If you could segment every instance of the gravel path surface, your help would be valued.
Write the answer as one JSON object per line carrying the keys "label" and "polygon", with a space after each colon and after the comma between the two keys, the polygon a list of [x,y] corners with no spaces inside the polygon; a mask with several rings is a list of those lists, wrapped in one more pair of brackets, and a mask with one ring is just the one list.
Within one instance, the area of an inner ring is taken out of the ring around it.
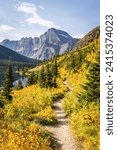
{"label": "gravel path surface", "polygon": [[47,128],[52,134],[55,139],[56,139],[60,146],[60,150],[76,150],[76,147],[73,139],[70,132],[69,128],[68,119],[66,117],[64,112],[61,107],[61,101],[63,100],[59,100],[55,102],[54,105],[54,109],[56,113],[58,122],[56,125],[47,127]]}

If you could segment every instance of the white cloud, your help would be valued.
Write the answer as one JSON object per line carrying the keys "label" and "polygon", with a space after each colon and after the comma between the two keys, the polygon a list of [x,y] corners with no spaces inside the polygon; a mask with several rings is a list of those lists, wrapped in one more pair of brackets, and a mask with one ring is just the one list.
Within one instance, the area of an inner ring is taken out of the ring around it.
{"label": "white cloud", "polygon": [[21,2],[23,3],[19,3],[18,7],[17,5],[17,10],[21,12],[23,12],[29,14],[35,15],[37,10],[34,4],[33,3]]}
{"label": "white cloud", "polygon": [[14,29],[14,27],[8,25],[2,24],[4,25],[0,25],[0,32],[6,32]]}
{"label": "white cloud", "polygon": [[30,24],[38,24],[44,26],[48,28],[54,27],[58,28],[59,27],[55,25],[52,21],[48,21],[44,19],[43,20],[40,16],[37,16],[33,17],[27,18],[27,22]]}
{"label": "white cloud", "polygon": [[[25,22],[27,22],[29,24],[36,24],[47,27],[48,28],[54,27],[57,28],[61,28],[59,26],[55,25],[56,24],[52,21],[47,20],[42,18],[38,15],[36,6],[32,3],[22,2],[23,3],[19,3],[18,7],[17,5],[17,10],[20,12],[22,12],[26,14],[26,17]],[[41,7],[39,8],[43,9],[44,7],[43,8],[40,4]]]}

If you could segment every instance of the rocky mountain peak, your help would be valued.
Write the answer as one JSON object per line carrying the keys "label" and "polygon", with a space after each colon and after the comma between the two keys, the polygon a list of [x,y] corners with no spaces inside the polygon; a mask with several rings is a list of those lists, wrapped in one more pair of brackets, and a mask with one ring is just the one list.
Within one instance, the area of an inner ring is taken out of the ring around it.
{"label": "rocky mountain peak", "polygon": [[75,45],[77,41],[76,39],[74,40],[67,32],[60,30],[54,29],[56,28],[50,28],[52,29],[48,29],[48,31],[43,34],[39,37],[30,38],[32,37],[26,38],[21,38],[21,40],[17,41],[11,41],[7,40],[7,39],[1,42],[0,44],[7,47],[23,55],[31,58],[43,60],[44,59],[48,59],[52,57],[57,54],[64,54],[66,51],[71,50],[72,50],[73,46]]}

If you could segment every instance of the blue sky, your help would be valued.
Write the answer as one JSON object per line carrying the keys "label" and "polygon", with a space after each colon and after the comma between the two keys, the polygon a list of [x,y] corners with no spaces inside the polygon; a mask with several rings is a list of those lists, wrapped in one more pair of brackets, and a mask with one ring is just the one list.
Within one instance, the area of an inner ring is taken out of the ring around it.
{"label": "blue sky", "polygon": [[4,39],[10,39],[14,40],[19,39],[23,37],[33,37],[38,36],[38,37],[50,28],[52,27],[66,31],[71,35],[74,37],[81,37],[84,35],[93,28],[99,25],[100,23],[100,1],[98,0],[0,0],[0,42]]}

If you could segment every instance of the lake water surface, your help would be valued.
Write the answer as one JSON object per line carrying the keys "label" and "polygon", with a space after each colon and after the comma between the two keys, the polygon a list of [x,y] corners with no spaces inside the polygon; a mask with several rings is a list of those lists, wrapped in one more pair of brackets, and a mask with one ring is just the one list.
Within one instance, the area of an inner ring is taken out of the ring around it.
{"label": "lake water surface", "polygon": [[[2,66],[0,66],[0,88],[2,86],[5,79],[6,69],[6,67]],[[16,67],[12,67],[13,73],[13,80],[15,81],[21,78],[21,76],[17,73],[16,72],[17,68]]]}

